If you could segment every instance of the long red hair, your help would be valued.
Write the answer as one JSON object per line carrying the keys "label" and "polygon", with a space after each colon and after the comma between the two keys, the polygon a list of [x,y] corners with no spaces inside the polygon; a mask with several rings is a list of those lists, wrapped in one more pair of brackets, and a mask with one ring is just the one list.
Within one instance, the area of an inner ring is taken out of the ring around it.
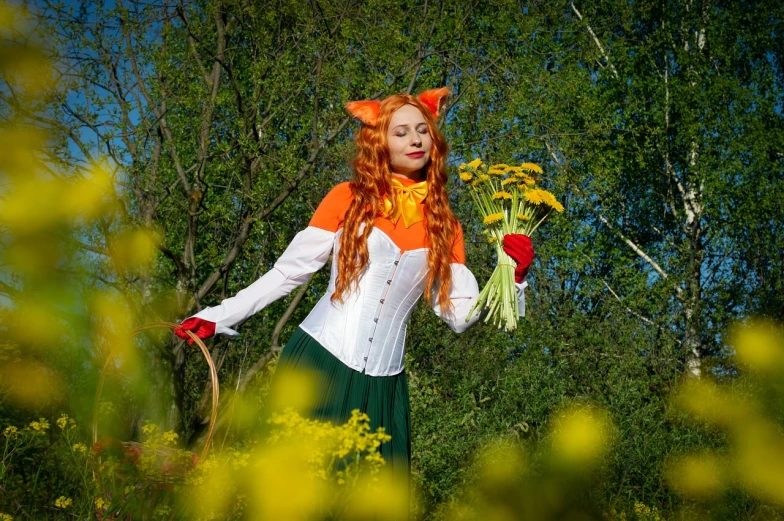
{"label": "long red hair", "polygon": [[[425,291],[425,299],[431,303],[431,290],[437,280],[440,284],[438,299],[441,309],[450,312],[452,308],[449,293],[452,279],[451,264],[452,247],[458,223],[449,205],[446,189],[447,176],[446,171],[447,144],[438,127],[431,111],[416,97],[405,94],[398,94],[387,97],[380,104],[377,122],[372,126],[363,123],[356,137],[357,154],[353,162],[354,178],[350,185],[354,198],[345,215],[338,259],[338,273],[335,291],[331,297],[332,301],[343,302],[344,293],[357,289],[359,275],[369,262],[369,256],[367,242],[374,225],[375,217],[384,211],[384,195],[392,192],[390,160],[386,135],[392,115],[398,109],[407,104],[417,107],[426,121],[433,143],[430,154],[430,160],[425,168],[428,194],[424,201],[424,224],[429,245],[428,258],[428,272]],[[361,235],[357,233],[363,222],[365,227]],[[390,202],[395,205],[395,198],[390,198]]]}

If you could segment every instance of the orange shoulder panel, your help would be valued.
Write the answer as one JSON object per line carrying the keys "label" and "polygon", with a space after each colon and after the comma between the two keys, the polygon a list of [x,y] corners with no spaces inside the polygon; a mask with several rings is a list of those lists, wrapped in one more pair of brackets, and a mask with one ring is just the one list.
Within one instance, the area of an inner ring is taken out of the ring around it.
{"label": "orange shoulder panel", "polygon": [[349,182],[344,182],[337,185],[327,194],[318,207],[310,221],[309,225],[333,232],[337,232],[342,225],[346,211],[347,211],[353,199],[353,195],[350,189]]}
{"label": "orange shoulder panel", "polygon": [[[353,195],[348,181],[337,185],[327,194],[318,207],[310,221],[309,225],[333,232],[337,232],[343,225],[345,215],[353,199]],[[385,217],[379,216],[375,218],[374,226],[387,235],[402,251],[406,251],[429,246],[423,221],[417,222],[409,228],[405,228],[402,218],[395,224]],[[465,264],[466,260],[465,247],[462,227],[458,221],[452,246],[450,263],[456,263]]]}

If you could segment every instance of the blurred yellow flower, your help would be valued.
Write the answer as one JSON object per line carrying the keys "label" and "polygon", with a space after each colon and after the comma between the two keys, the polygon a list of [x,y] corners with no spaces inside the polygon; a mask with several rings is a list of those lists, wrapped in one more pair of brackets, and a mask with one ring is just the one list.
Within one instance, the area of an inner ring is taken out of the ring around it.
{"label": "blurred yellow flower", "polygon": [[60,508],[65,509],[71,506],[72,506],[73,502],[71,498],[68,498],[64,496],[60,496],[60,497],[56,499],[55,504],[56,507]]}
{"label": "blurred yellow flower", "polygon": [[302,450],[310,445],[305,439],[294,439],[281,444],[275,443],[266,446],[255,465],[251,486],[249,519],[292,520],[301,520],[318,519],[332,493],[328,483],[313,474],[308,461],[308,454]]}
{"label": "blurred yellow flower", "polygon": [[516,181],[516,179],[511,177],[510,178],[503,180],[501,183],[502,186],[505,186],[509,184],[517,182]]}
{"label": "blurred yellow flower", "polygon": [[96,509],[101,510],[105,509],[109,506],[109,502],[104,499],[100,497],[99,497],[95,499],[94,504]]}
{"label": "blurred yellow flower", "polygon": [[734,347],[737,360],[752,370],[778,377],[784,369],[784,330],[779,326],[771,322],[762,320],[755,320],[747,325],[736,325],[731,329],[730,342]]}
{"label": "blurred yellow flower", "polygon": [[362,521],[370,519],[383,520],[409,519],[409,486],[406,480],[390,472],[383,472],[377,476],[365,477],[358,482],[355,487],[355,492],[350,495],[345,508],[345,516],[340,518],[350,521]]}
{"label": "blurred yellow flower", "polygon": [[601,458],[605,452],[610,437],[610,425],[604,413],[593,408],[577,406],[569,409],[559,415],[552,424],[552,448],[554,460],[572,467],[579,471],[581,466],[586,468]]}
{"label": "blurred yellow flower", "polygon": [[15,426],[9,426],[4,429],[3,433],[6,438],[13,438],[17,436],[19,432],[18,428]]}
{"label": "blurred yellow flower", "polygon": [[530,219],[530,217],[524,214],[520,213],[517,214],[517,219],[521,220],[522,221],[529,221]]}
{"label": "blurred yellow flower", "polygon": [[480,158],[477,158],[467,164],[468,167],[473,168],[477,168],[481,165],[483,164]]}
{"label": "blurred yellow flower", "polygon": [[62,383],[60,375],[53,371],[48,367],[36,361],[22,359],[17,362],[0,365],[0,380],[2,387],[10,391],[7,395],[11,400],[29,408],[39,408],[52,402],[62,395]]}
{"label": "blurred yellow flower", "polygon": [[724,487],[724,474],[722,462],[716,455],[705,453],[682,456],[668,463],[665,470],[665,477],[679,493],[694,498],[705,498],[713,496],[720,492]]}
{"label": "blurred yellow flower", "polygon": [[474,178],[473,174],[469,173],[460,173],[459,175],[460,179],[466,182],[470,181]]}
{"label": "blurred yellow flower", "polygon": [[77,443],[72,446],[74,451],[82,454],[86,454],[87,450],[87,446],[82,443]]}
{"label": "blurred yellow flower", "polygon": [[61,194],[60,205],[65,215],[74,218],[95,218],[110,210],[114,203],[114,182],[107,168],[97,164],[91,170],[91,175],[69,185]]}
{"label": "blurred yellow flower", "polygon": [[689,379],[684,382],[674,395],[673,402],[678,408],[702,421],[715,425],[727,427],[733,427],[747,422],[754,415],[754,405],[746,399],[741,397],[710,381]]}
{"label": "blurred yellow flower", "polygon": [[13,519],[10,515],[0,512],[0,521],[13,521]]}
{"label": "blurred yellow flower", "polygon": [[151,231],[143,229],[128,229],[114,237],[108,246],[108,250],[113,264],[119,272],[145,270],[150,267],[155,258],[156,249],[154,236]]}

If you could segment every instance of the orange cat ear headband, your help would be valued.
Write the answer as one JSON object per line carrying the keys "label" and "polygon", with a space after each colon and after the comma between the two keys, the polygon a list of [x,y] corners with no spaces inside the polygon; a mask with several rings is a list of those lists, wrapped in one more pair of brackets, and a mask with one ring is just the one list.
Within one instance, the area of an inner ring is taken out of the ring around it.
{"label": "orange cat ear headband", "polygon": [[[352,116],[364,124],[372,127],[376,125],[378,118],[381,102],[376,100],[363,100],[361,101],[353,101],[346,103],[346,109]],[[418,100],[424,104],[430,111],[434,118],[438,118],[442,102],[446,96],[450,94],[449,88],[439,88],[425,91],[421,93],[417,96]]]}

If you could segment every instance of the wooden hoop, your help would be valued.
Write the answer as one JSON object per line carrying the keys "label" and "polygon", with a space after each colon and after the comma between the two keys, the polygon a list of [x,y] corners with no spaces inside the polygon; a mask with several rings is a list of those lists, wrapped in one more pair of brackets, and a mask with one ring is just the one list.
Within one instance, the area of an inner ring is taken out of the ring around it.
{"label": "wooden hoop", "polygon": [[[199,347],[210,369],[210,373],[212,392],[212,407],[207,436],[200,456],[198,461],[203,461],[208,453],[214,433],[217,417],[219,398],[219,384],[217,370],[208,350],[202,340],[196,336],[193,332],[185,330],[190,337]],[[114,349],[108,356],[103,366],[97,387],[95,396],[92,426],[92,432],[93,444],[97,443],[98,439],[98,412],[101,394],[109,366],[119,352]],[[157,322],[138,327],[131,332],[131,338],[142,332],[151,329],[162,327],[172,329],[179,328],[180,324],[169,322]]]}

